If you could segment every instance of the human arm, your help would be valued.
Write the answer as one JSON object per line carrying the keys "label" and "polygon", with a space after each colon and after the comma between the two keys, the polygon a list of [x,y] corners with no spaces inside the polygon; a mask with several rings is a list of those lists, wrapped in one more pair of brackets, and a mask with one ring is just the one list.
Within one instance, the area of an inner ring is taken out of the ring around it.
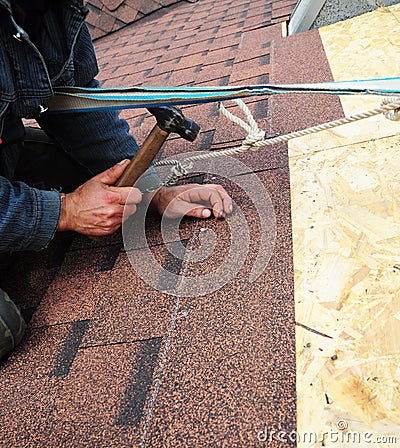
{"label": "human arm", "polygon": [[56,231],[61,211],[61,202],[59,193],[56,191],[43,191],[30,187],[24,183],[20,182],[12,183],[3,177],[0,177],[0,253],[28,250],[40,250],[46,247],[54,236]]}
{"label": "human arm", "polygon": [[143,199],[138,189],[112,187],[113,183],[118,179],[129,162],[125,160],[92,178],[73,192],[66,195],[57,191],[44,191],[33,188],[22,182],[11,182],[0,175],[0,253],[13,252],[29,250],[40,250],[47,247],[57,230],[71,230],[88,235],[104,235],[112,233],[119,228],[122,223],[123,217],[136,212],[136,205]]}

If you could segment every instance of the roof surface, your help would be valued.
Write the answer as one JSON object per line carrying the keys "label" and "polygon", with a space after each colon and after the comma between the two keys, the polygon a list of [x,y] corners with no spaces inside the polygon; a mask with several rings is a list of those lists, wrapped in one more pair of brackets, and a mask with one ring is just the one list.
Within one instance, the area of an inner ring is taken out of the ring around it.
{"label": "roof surface", "polygon": [[[140,279],[132,267],[119,235],[96,244],[82,237],[61,234],[48,251],[23,258],[21,266],[13,268],[4,287],[21,306],[33,315],[26,339],[2,368],[2,439],[3,446],[175,446],[244,446],[254,442],[267,421],[276,421],[279,426],[295,426],[295,367],[294,316],[291,253],[289,187],[286,147],[282,145],[265,158],[254,154],[243,157],[243,162],[257,169],[277,209],[278,230],[276,250],[268,266],[268,273],[254,284],[249,284],[250,257],[243,273],[221,289],[201,297],[181,298],[157,291]],[[183,2],[161,10],[123,29],[96,41],[96,49],[101,70],[99,78],[106,85],[219,85],[269,82],[271,74],[271,55],[274,40],[282,37],[282,22],[288,19],[296,1],[222,1],[206,0],[195,3]],[[215,104],[184,108],[185,114],[202,125],[202,134],[192,145],[174,137],[165,145],[163,157],[187,151],[197,151],[239,143],[245,133],[218,116]],[[158,218],[147,223],[151,249],[162,265],[178,273],[185,269],[183,262],[169,254],[160,233]],[[122,112],[140,143],[154,125],[154,119],[143,109]],[[264,128],[270,129],[267,100],[250,101],[250,106]],[[187,245],[199,231],[199,222],[187,219],[181,225],[182,238]],[[222,254],[229,235],[226,225],[211,220],[200,225],[218,231]],[[252,206],[249,199],[233,182],[237,195],[234,201]],[[246,213],[253,234],[258,224],[249,209]],[[208,261],[212,268],[222,263],[218,256]],[[195,181],[210,182],[211,175],[203,175]]]}
{"label": "roof surface", "polygon": [[[2,286],[31,318],[28,336],[1,368],[2,404],[1,446],[195,447],[206,446],[236,447],[263,446],[271,431],[296,431],[296,360],[293,250],[288,145],[281,144],[237,157],[241,165],[220,158],[187,180],[199,182],[221,182],[231,193],[236,204],[235,214],[226,221],[184,219],[179,225],[167,222],[161,234],[159,217],[149,216],[146,220],[148,247],[132,231],[123,239],[120,234],[96,242],[71,234],[60,235],[47,251],[22,257],[3,277]],[[104,85],[221,85],[329,81],[334,80],[318,30],[286,38],[283,25],[294,8],[295,1],[200,0],[196,3],[179,2],[95,42]],[[269,137],[344,116],[342,106],[337,97],[291,96],[252,99],[246,101],[258,123]],[[245,138],[245,132],[220,115],[215,104],[183,107],[185,114],[202,125],[202,134],[193,144],[171,136],[159,158],[236,146]],[[122,112],[140,143],[154,125],[154,118],[140,109]],[[190,260],[198,246],[213,240],[217,247],[203,260]],[[226,283],[215,288],[208,278],[216,271],[220,277],[227,273]],[[292,440],[282,442],[271,436],[270,447],[295,446]],[[262,268],[254,278],[254,261],[261,253]],[[199,282],[186,294],[180,294],[195,276]],[[228,264],[224,263],[232,245],[234,255]],[[262,182],[254,187],[253,169]],[[237,107],[227,103],[230,112],[239,112]],[[143,280],[138,273],[143,270],[150,275]],[[234,164],[235,176],[226,175]]]}
{"label": "roof surface", "polygon": [[149,0],[145,1],[141,0],[88,0],[87,3],[89,10],[87,21],[91,34],[94,39],[101,37],[120,29],[163,7],[177,3],[182,0]]}

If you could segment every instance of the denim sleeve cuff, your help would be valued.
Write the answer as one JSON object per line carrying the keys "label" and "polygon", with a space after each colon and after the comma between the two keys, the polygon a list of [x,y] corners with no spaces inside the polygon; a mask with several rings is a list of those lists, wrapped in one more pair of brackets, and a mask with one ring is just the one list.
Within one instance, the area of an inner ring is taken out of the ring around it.
{"label": "denim sleeve cuff", "polygon": [[36,212],[36,225],[31,236],[31,242],[27,248],[30,250],[41,250],[47,247],[50,242],[53,238],[57,229],[61,212],[61,198],[58,191],[45,191],[34,189],[37,207]]}

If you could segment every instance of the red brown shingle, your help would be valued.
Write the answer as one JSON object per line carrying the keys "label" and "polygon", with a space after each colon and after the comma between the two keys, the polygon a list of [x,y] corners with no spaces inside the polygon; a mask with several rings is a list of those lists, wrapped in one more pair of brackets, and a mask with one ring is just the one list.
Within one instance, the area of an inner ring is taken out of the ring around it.
{"label": "red brown shingle", "polygon": [[[109,33],[117,30],[163,7],[171,5],[180,1],[178,0],[92,0],[88,0],[87,5],[90,10],[88,23],[92,38],[96,39]],[[103,16],[94,20],[94,14]]]}

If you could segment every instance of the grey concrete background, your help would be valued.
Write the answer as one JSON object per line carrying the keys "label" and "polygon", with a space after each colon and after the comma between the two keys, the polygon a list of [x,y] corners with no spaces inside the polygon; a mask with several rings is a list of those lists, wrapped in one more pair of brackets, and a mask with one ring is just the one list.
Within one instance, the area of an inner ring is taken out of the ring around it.
{"label": "grey concrete background", "polygon": [[382,6],[388,6],[400,3],[400,0],[327,0],[314,22],[311,28],[317,28],[351,18],[374,10]]}

